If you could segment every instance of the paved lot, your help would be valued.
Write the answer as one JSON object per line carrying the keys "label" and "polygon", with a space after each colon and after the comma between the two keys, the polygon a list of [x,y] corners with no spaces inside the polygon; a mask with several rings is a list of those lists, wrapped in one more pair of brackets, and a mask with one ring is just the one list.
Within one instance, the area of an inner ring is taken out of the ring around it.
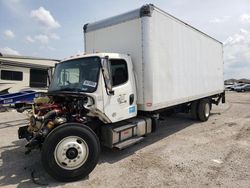
{"label": "paved lot", "polygon": [[[227,98],[227,104],[213,107],[212,114],[208,122],[202,123],[191,120],[180,114],[166,118],[161,124],[159,131],[148,136],[143,142],[122,151],[110,150],[103,148],[99,163],[92,173],[85,179],[81,181],[70,183],[63,183],[57,182],[48,176],[41,166],[39,151],[35,151],[28,155],[24,155],[25,149],[25,140],[18,140],[17,135],[17,128],[26,122],[24,115],[13,112],[0,113],[0,187],[29,187],[40,186],[36,183],[40,183],[50,187],[160,187],[250,187],[250,93],[240,93],[228,92],[226,96]],[[32,182],[32,174],[36,182]]]}

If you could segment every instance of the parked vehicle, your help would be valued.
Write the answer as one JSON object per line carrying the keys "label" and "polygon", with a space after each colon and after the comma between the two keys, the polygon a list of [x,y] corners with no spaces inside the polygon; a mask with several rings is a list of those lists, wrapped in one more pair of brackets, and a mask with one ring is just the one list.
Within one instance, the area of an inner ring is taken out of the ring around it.
{"label": "parked vehicle", "polygon": [[235,86],[232,84],[228,85],[225,85],[225,90],[229,91],[233,89],[232,88]]}
{"label": "parked vehicle", "polygon": [[246,84],[242,85],[237,87],[236,86],[234,90],[238,92],[241,92],[250,91],[250,84]]}
{"label": "parked vehicle", "polygon": [[28,90],[38,91],[42,91],[46,92],[48,87],[49,81],[49,77],[51,77],[55,64],[59,62],[59,60],[40,58],[21,56],[16,56],[10,55],[0,54],[0,95]]}
{"label": "parked vehicle", "polygon": [[231,88],[232,92],[233,91],[238,87],[240,87],[246,84],[244,83],[236,83],[238,84],[234,84]]}
{"label": "parked vehicle", "polygon": [[49,102],[36,101],[30,125],[19,128],[19,138],[25,138],[29,141],[26,147],[30,150],[36,148],[41,148],[42,163],[49,174],[60,181],[71,181],[81,179],[90,173],[97,164],[100,152],[100,144],[110,148],[123,149],[143,140],[144,136],[156,131],[159,124],[159,112],[171,108],[180,109],[184,112],[190,112],[195,120],[207,121],[209,117],[212,103],[218,105],[221,99],[225,102],[223,75],[223,62],[222,43],[150,4],[133,11],[101,21],[84,25],[84,33],[86,54],[68,58],[57,65],[51,84],[48,91]]}

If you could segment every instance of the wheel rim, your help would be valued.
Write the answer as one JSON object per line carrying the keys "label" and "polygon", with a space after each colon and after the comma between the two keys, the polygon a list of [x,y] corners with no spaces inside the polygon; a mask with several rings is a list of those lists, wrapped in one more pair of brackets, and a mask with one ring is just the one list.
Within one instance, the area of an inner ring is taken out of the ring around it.
{"label": "wheel rim", "polygon": [[54,152],[54,155],[56,163],[62,168],[68,170],[72,170],[76,169],[80,167],[85,163],[87,159],[89,154],[89,150],[88,146],[85,141],[81,138],[77,136],[70,136],[63,139],[58,143]]}
{"label": "wheel rim", "polygon": [[205,116],[208,117],[210,113],[210,104],[208,103],[206,103],[205,108]]}

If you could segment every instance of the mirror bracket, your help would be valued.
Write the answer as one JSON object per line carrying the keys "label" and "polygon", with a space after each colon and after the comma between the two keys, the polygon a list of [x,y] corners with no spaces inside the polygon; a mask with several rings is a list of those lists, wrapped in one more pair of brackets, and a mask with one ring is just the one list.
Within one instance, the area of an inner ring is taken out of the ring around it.
{"label": "mirror bracket", "polygon": [[112,81],[111,68],[109,62],[109,56],[105,56],[104,59],[104,61],[102,65],[103,69],[102,67],[103,76],[105,84],[105,88],[106,88],[107,95],[114,95],[114,91],[112,89]]}
{"label": "mirror bracket", "polygon": [[115,94],[114,90],[110,90],[109,93],[109,95],[114,95]]}

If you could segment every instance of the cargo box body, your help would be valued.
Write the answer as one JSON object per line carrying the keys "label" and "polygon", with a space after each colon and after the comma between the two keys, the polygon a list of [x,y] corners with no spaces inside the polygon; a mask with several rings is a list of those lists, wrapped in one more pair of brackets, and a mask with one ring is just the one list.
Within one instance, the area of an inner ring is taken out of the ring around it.
{"label": "cargo box body", "polygon": [[222,44],[218,41],[152,5],[126,13],[94,23],[90,24],[84,26],[85,49],[86,53],[99,52],[130,54],[133,63],[137,87],[137,99],[138,109],[144,111],[153,111],[210,96],[224,92],[223,71],[223,53]]}

